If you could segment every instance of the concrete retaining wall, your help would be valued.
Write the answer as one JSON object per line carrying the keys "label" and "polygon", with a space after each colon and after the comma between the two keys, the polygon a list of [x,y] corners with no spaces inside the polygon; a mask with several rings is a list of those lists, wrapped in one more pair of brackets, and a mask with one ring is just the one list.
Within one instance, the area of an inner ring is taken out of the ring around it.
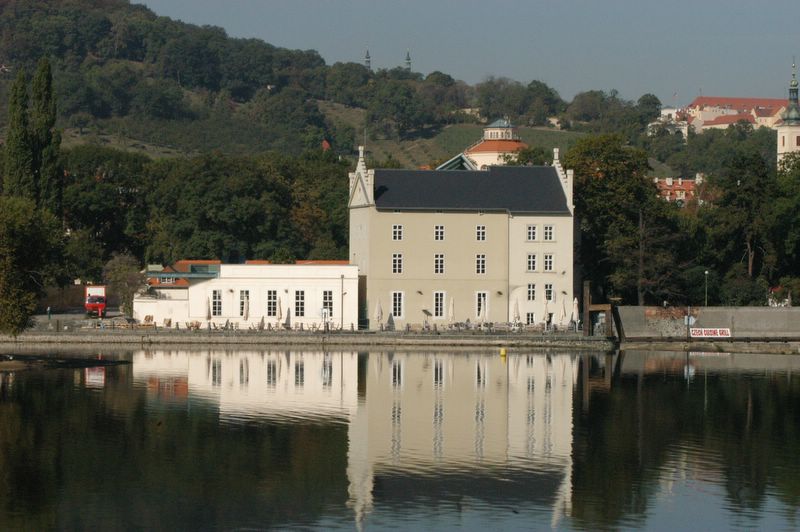
{"label": "concrete retaining wall", "polygon": [[[792,338],[800,339],[800,307],[691,307],[691,315],[694,319],[693,328],[726,328],[731,330],[731,339]],[[622,306],[618,308],[626,339],[645,338],[687,338],[688,332],[685,320],[687,313],[687,307],[658,307]]]}

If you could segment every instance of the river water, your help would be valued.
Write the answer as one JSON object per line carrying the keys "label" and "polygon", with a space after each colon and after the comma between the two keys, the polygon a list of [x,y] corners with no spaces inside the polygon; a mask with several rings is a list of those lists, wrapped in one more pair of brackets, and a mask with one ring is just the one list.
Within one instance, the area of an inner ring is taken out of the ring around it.
{"label": "river water", "polygon": [[625,353],[599,356],[558,351],[500,355],[495,351],[436,352],[154,349],[83,353],[131,362],[116,366],[31,370],[0,374],[0,529],[367,529],[626,529],[795,529],[800,527],[800,357],[713,353]]}

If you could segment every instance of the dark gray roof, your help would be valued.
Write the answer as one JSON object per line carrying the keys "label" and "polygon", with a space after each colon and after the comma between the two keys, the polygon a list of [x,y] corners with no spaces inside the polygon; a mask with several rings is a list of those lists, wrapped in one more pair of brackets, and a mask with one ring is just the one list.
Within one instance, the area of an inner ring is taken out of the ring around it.
{"label": "dark gray roof", "polygon": [[447,170],[436,171],[376,169],[374,196],[377,209],[407,210],[506,211],[514,213],[569,214],[566,198],[555,168],[547,166],[524,167],[494,166],[485,171]]}

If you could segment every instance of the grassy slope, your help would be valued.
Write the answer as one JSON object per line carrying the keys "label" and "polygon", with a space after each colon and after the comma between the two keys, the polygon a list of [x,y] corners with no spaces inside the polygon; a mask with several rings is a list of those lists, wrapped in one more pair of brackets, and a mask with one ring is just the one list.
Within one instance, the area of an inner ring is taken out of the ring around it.
{"label": "grassy slope", "polygon": [[[384,160],[391,157],[400,162],[405,168],[417,168],[424,165],[433,165],[448,159],[461,152],[481,137],[483,126],[472,124],[458,124],[448,126],[432,135],[422,135],[417,138],[402,141],[386,140],[367,140],[368,150],[375,159]],[[520,134],[523,141],[532,146],[539,146],[549,150],[558,146],[563,152],[583,134],[566,131],[560,131],[547,128],[520,128]],[[364,110],[329,102],[318,102],[320,109],[330,121],[348,124],[360,132],[357,138],[361,139],[363,134]],[[357,139],[358,144],[364,142]]]}

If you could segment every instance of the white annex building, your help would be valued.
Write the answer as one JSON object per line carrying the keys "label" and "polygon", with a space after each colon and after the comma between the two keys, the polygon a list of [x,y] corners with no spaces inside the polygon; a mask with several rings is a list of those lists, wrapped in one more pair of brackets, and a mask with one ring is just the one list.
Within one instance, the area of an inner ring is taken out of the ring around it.
{"label": "white annex building", "polygon": [[362,147],[356,169],[349,176],[349,262],[358,266],[361,278],[360,317],[373,330],[392,323],[397,327],[444,326],[454,322],[513,322],[568,325],[573,304],[574,282],[573,250],[574,240],[572,187],[573,173],[562,168],[555,149],[553,166],[491,166],[484,170],[409,170],[367,169]]}
{"label": "white annex building", "polygon": [[158,272],[148,272],[150,288],[147,293],[135,297],[133,317],[141,322],[172,327],[183,326],[219,327],[226,324],[241,328],[269,327],[274,328],[304,328],[327,327],[348,329],[357,326],[358,284],[357,267],[344,264],[319,264],[312,261],[308,264],[221,264],[217,261],[181,261]]}

